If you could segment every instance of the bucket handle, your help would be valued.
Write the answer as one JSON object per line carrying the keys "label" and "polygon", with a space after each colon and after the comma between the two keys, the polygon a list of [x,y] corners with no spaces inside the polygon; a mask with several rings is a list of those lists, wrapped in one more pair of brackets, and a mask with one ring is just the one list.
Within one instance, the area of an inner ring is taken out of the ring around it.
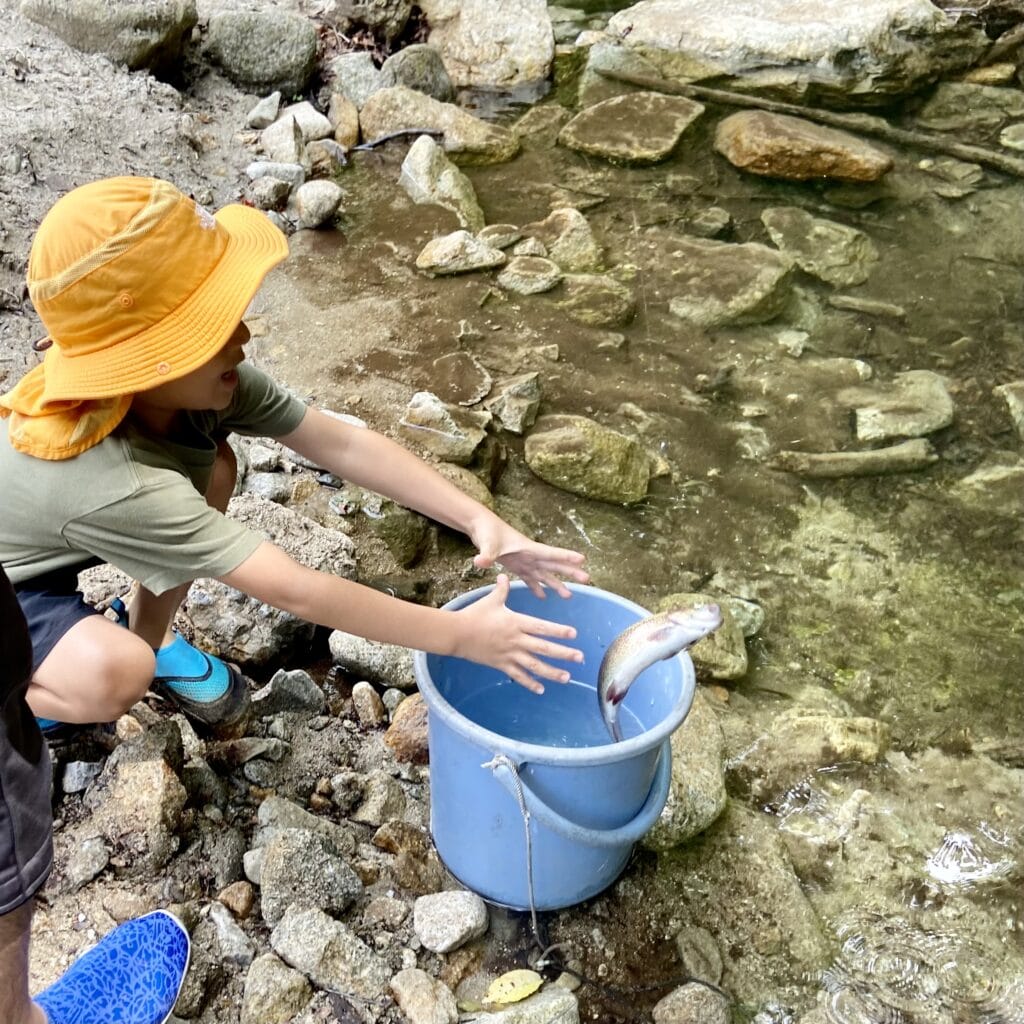
{"label": "bucket handle", "polygon": [[671,747],[668,739],[662,744],[652,785],[644,804],[633,819],[621,826],[611,829],[592,829],[571,821],[553,809],[531,790],[514,766],[499,756],[485,766],[492,770],[497,781],[517,800],[520,792],[530,813],[544,825],[567,840],[593,847],[619,847],[635,843],[650,830],[660,815],[668,796],[671,779]]}

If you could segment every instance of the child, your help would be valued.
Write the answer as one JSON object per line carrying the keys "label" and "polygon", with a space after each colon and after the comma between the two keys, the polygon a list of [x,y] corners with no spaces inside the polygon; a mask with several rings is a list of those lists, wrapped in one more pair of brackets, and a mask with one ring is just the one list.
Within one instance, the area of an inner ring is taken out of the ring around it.
{"label": "child", "polygon": [[[500,565],[520,575],[535,593],[570,594],[562,578],[586,583],[582,554],[530,541],[400,446],[371,430],[349,425],[305,406],[263,373],[243,362],[249,334],[241,318],[267,272],[288,254],[284,237],[260,211],[232,204],[213,216],[167,183],[153,178],[105,179],[70,191],[46,215],[34,239],[28,269],[29,295],[48,332],[44,360],[0,400],[0,501],[0,561],[13,582],[33,638],[33,671],[27,701],[44,726],[115,720],[152,686],[209,727],[229,727],[243,717],[247,703],[245,684],[233,667],[194,648],[169,628],[178,605],[196,576],[212,577],[301,618],[377,640],[466,658],[493,667],[538,694],[544,680],[568,681],[569,673],[545,660],[580,661],[580,652],[557,641],[573,638],[574,629],[507,610],[508,577],[499,574],[493,593],[457,613],[415,605],[297,563],[277,547],[223,514],[235,482],[235,462],[225,439],[230,432],[274,437],[326,469],[466,533],[477,548],[476,566]],[[79,570],[108,561],[138,582],[116,624],[84,603],[75,586]]]}

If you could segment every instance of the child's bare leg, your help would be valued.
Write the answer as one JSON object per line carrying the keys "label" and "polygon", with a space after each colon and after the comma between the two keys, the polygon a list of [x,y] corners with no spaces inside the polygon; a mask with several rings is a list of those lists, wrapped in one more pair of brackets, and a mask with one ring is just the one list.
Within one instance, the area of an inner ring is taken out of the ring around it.
{"label": "child's bare leg", "polygon": [[[135,587],[128,604],[130,629],[155,649],[173,640],[171,628],[175,615],[191,584],[186,583],[158,595],[139,585]],[[208,504],[222,512],[226,510],[229,501],[233,493],[237,476],[237,465],[234,453],[226,441],[220,441],[211,478],[205,496]]]}
{"label": "child's bare leg", "polygon": [[28,985],[28,956],[33,904],[31,900],[9,913],[0,916],[0,1007],[4,1008],[4,1020],[14,1024],[46,1024],[46,1017],[41,1008],[30,1001]]}
{"label": "child's bare leg", "polygon": [[76,622],[55,645],[35,672],[26,696],[32,711],[36,716],[66,723],[85,723],[113,721],[130,708],[145,694],[153,678],[155,667],[155,656],[152,648],[141,639],[100,615],[91,615]]}

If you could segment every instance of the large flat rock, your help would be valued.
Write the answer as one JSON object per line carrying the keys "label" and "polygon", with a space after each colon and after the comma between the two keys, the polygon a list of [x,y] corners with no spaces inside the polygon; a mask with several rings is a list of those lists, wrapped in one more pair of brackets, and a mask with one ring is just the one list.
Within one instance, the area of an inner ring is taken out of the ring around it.
{"label": "large flat rock", "polygon": [[854,5],[845,0],[645,0],[611,17],[607,35],[643,56],[663,74],[681,80],[727,76],[743,80],[745,89],[767,88],[809,98],[822,95],[858,103],[881,103],[895,95],[904,95],[953,71],[968,67],[987,45],[984,32],[966,22],[948,16],[927,0],[864,0]]}

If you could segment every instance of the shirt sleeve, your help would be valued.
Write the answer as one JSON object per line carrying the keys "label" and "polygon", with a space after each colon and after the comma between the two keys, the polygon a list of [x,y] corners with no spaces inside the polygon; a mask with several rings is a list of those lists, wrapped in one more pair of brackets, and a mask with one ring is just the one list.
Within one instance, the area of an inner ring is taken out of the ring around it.
{"label": "shirt sleeve", "polygon": [[219,417],[216,426],[219,431],[255,436],[278,437],[289,433],[297,428],[306,412],[308,406],[263,371],[244,361],[238,368],[239,382],[235,395],[228,409]]}
{"label": "shirt sleeve", "polygon": [[185,477],[171,471],[153,471],[146,482],[130,495],[88,513],[67,523],[64,529],[65,540],[73,547],[86,551],[110,563],[157,594],[199,577],[218,577],[235,569],[258,548],[265,538],[212,508]]}

